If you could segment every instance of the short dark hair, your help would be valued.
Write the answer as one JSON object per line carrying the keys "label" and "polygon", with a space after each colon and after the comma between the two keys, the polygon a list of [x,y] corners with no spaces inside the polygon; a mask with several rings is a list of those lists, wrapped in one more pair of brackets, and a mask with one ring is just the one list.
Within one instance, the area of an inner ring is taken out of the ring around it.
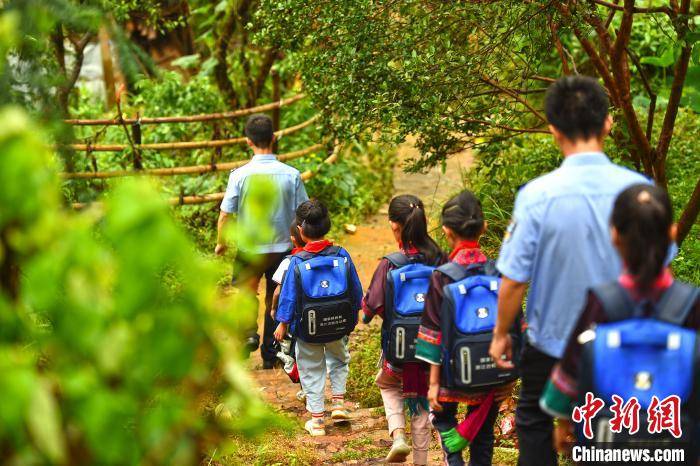
{"label": "short dark hair", "polygon": [[301,225],[303,234],[308,238],[317,239],[324,237],[330,231],[331,223],[327,207],[318,199],[312,199],[300,204],[296,211],[297,222]]}
{"label": "short dark hair", "polygon": [[246,120],[245,133],[246,137],[250,139],[256,147],[267,148],[272,145],[274,131],[273,130],[273,124],[271,119],[269,116],[262,114],[253,114]]}
{"label": "short dark hair", "polygon": [[441,217],[442,225],[446,226],[456,233],[460,238],[468,240],[476,240],[483,231],[485,223],[481,202],[470,190],[464,190],[448,201],[443,207]]}
{"label": "short dark hair", "polygon": [[609,100],[606,92],[600,84],[593,78],[585,76],[567,76],[559,79],[548,88],[545,99],[545,113],[550,124],[560,131],[571,141],[599,136],[603,130],[609,107]]}

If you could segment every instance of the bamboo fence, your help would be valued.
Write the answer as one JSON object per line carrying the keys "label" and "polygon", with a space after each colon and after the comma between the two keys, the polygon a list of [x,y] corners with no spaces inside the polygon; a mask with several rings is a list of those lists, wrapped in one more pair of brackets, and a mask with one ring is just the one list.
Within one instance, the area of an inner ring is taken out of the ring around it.
{"label": "bamboo fence", "polygon": [[268,111],[290,105],[305,97],[305,94],[298,94],[298,95],[267,104],[249,108],[226,112],[185,116],[151,117],[127,118],[101,119],[67,119],[63,121],[66,124],[77,126],[109,126],[127,124],[139,124],[143,125],[150,124],[204,122],[236,118],[249,115],[255,113]]}
{"label": "bamboo fence", "polygon": [[[225,192],[197,195],[192,195],[172,197],[167,200],[169,204],[175,206],[201,204],[220,201],[224,198]],[[334,164],[338,158],[342,145],[339,144],[335,146],[332,154],[323,161],[316,169],[304,171],[301,175],[302,180],[306,182],[316,176],[324,166]],[[79,210],[91,206],[99,206],[102,204],[98,201],[90,203],[73,203],[72,208]],[[294,153],[288,153],[286,159],[282,159],[283,155],[278,157],[279,160],[290,160],[289,155]],[[315,146],[323,147],[320,144]]]}
{"label": "bamboo fence", "polygon": [[[247,137],[237,137],[237,138],[203,141],[188,141],[182,142],[160,143],[134,144],[133,148],[137,150],[187,150],[207,148],[216,148],[241,144],[246,142]],[[128,144],[88,144],[70,144],[67,146],[76,151],[99,152],[120,152],[132,146]],[[275,132],[276,139],[279,139],[309,126],[320,117],[318,114],[299,124]]]}

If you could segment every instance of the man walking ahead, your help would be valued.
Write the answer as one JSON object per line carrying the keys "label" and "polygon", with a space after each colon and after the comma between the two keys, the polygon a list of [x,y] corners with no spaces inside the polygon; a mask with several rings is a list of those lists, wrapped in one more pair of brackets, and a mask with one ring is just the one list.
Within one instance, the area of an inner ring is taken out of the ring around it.
{"label": "man walking ahead", "polygon": [[[237,216],[240,226],[247,230],[258,227],[262,237],[266,228],[264,224],[266,220],[273,231],[262,241],[255,241],[251,244],[239,244],[233,272],[233,282],[248,286],[256,293],[260,279],[264,275],[266,279],[264,329],[261,353],[264,369],[272,368],[276,359],[276,347],[274,337],[275,323],[270,314],[272,299],[276,284],[271,278],[285,256],[289,254],[292,248],[289,231],[298,206],[308,199],[300,174],[298,170],[279,161],[272,153],[274,138],[272,121],[267,115],[255,114],[248,118],[245,129],[248,144],[253,151],[254,156],[247,164],[231,172],[225,195],[220,207],[217,243],[215,251],[217,255],[221,255],[227,250],[222,231],[229,215],[233,214]],[[251,186],[260,181],[259,186],[270,186],[274,190],[275,201],[266,211],[266,218],[253,218],[255,214],[250,211],[260,210],[258,206],[249,205],[248,195],[251,191]],[[247,341],[253,351],[257,348],[259,337],[256,331]]]}
{"label": "man walking ahead", "polygon": [[545,110],[551,132],[565,159],[559,168],[528,183],[517,195],[512,220],[502,246],[497,266],[503,277],[498,306],[498,318],[490,353],[499,366],[511,367],[511,343],[508,332],[520,309],[529,281],[530,285],[526,314],[528,327],[520,364],[522,381],[516,414],[516,426],[520,444],[519,465],[547,466],[556,464],[557,458],[552,444],[553,420],[539,408],[539,399],[554,364],[562,355],[563,349],[583,307],[586,290],[591,286],[616,279],[622,267],[610,241],[609,220],[615,198],[623,190],[632,184],[649,182],[641,175],[612,163],[603,152],[603,142],[612,127],[607,94],[594,79],[586,77],[564,77],[549,87],[545,101]]}

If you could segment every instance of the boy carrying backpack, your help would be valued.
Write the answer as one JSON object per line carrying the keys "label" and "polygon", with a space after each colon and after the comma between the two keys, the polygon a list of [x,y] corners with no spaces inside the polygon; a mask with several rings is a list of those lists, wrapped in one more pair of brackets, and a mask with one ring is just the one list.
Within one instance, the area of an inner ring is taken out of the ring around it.
{"label": "boy carrying backpack", "polygon": [[[577,425],[577,443],[606,442],[615,443],[645,440],[696,443],[700,390],[700,353],[697,332],[700,327],[700,290],[675,281],[665,265],[670,244],[674,241],[676,229],[669,197],[662,188],[649,185],[633,185],[622,192],[615,201],[612,216],[612,240],[625,265],[625,271],[617,281],[593,287],[589,292],[587,302],[560,362],[554,369],[540,402],[540,407],[559,419],[555,437],[556,448],[565,453],[571,442],[574,429],[570,421],[576,405],[583,405],[590,394],[604,402],[604,407],[597,413],[590,431],[582,431],[582,424]],[[616,397],[620,407],[633,397],[638,401],[638,432],[616,428],[614,433],[607,422],[612,418]],[[678,397],[679,413],[677,428],[661,432],[654,428],[655,412],[659,412],[666,397]],[[690,453],[695,456],[686,459],[685,464],[695,464],[698,452]]]}
{"label": "boy carrying backpack", "polygon": [[303,203],[297,210],[297,217],[301,222],[299,228],[302,238],[306,243],[302,251],[291,257],[288,271],[283,281],[276,318],[279,323],[274,336],[279,342],[286,337],[288,329],[296,339],[296,357],[301,384],[306,394],[306,406],[312,417],[305,425],[305,429],[313,436],[325,435],[324,421],[326,370],[330,376],[333,400],[331,418],[335,421],[346,421],[350,418],[344,407],[344,399],[350,356],[348,350],[348,336],[356,326],[362,298],[362,287],[353,263],[347,251],[324,238],[332,226],[327,209],[319,200],[313,200]]}
{"label": "boy carrying backpack", "polygon": [[381,335],[382,349],[380,368],[375,380],[381,392],[390,435],[393,440],[393,444],[386,458],[387,463],[403,463],[411,450],[405,439],[405,404],[411,416],[411,431],[414,465],[426,465],[428,460],[428,449],[431,437],[427,398],[427,376],[424,363],[415,360],[415,344],[423,310],[430,277],[435,267],[444,263],[444,255],[427,230],[427,221],[422,201],[414,195],[398,195],[390,201],[388,212],[390,225],[400,250],[383,258],[378,265],[363,301],[363,321],[368,324],[376,314],[383,318]]}
{"label": "boy carrying backpack", "polygon": [[[506,370],[497,369],[488,352],[496,316],[498,292],[500,281],[494,266],[479,249],[478,240],[487,227],[479,200],[470,192],[465,190],[446,203],[442,211],[442,225],[447,240],[451,247],[450,262],[438,268],[432,276],[416,345],[416,357],[430,364],[430,383],[428,397],[433,416],[433,424],[440,436],[446,464],[450,466],[464,465],[462,450],[469,445],[471,466],[484,466],[492,464],[494,437],[493,427],[497,417],[500,401],[511,394],[517,374],[516,369]],[[465,421],[457,422],[458,403],[468,404]],[[514,348],[518,348],[519,331],[512,332]]]}

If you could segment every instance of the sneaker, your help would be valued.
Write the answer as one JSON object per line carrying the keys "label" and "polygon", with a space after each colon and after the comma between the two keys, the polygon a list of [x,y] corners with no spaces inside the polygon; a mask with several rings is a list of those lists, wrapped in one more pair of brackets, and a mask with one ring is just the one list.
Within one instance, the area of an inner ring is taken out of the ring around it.
{"label": "sneaker", "polygon": [[312,436],[325,436],[326,434],[325,428],[323,424],[312,419],[309,419],[305,424],[305,430]]}
{"label": "sneaker", "polygon": [[344,407],[343,403],[337,403],[332,406],[331,419],[337,422],[343,422],[351,420],[349,414]]}
{"label": "sneaker", "polygon": [[299,390],[296,394],[296,399],[301,402],[305,402],[306,398],[306,393],[303,391],[305,390]]}
{"label": "sneaker", "polygon": [[393,440],[393,443],[389,453],[388,454],[385,461],[388,463],[404,463],[409,454],[411,450],[409,446],[406,442],[404,436],[400,436]]}

